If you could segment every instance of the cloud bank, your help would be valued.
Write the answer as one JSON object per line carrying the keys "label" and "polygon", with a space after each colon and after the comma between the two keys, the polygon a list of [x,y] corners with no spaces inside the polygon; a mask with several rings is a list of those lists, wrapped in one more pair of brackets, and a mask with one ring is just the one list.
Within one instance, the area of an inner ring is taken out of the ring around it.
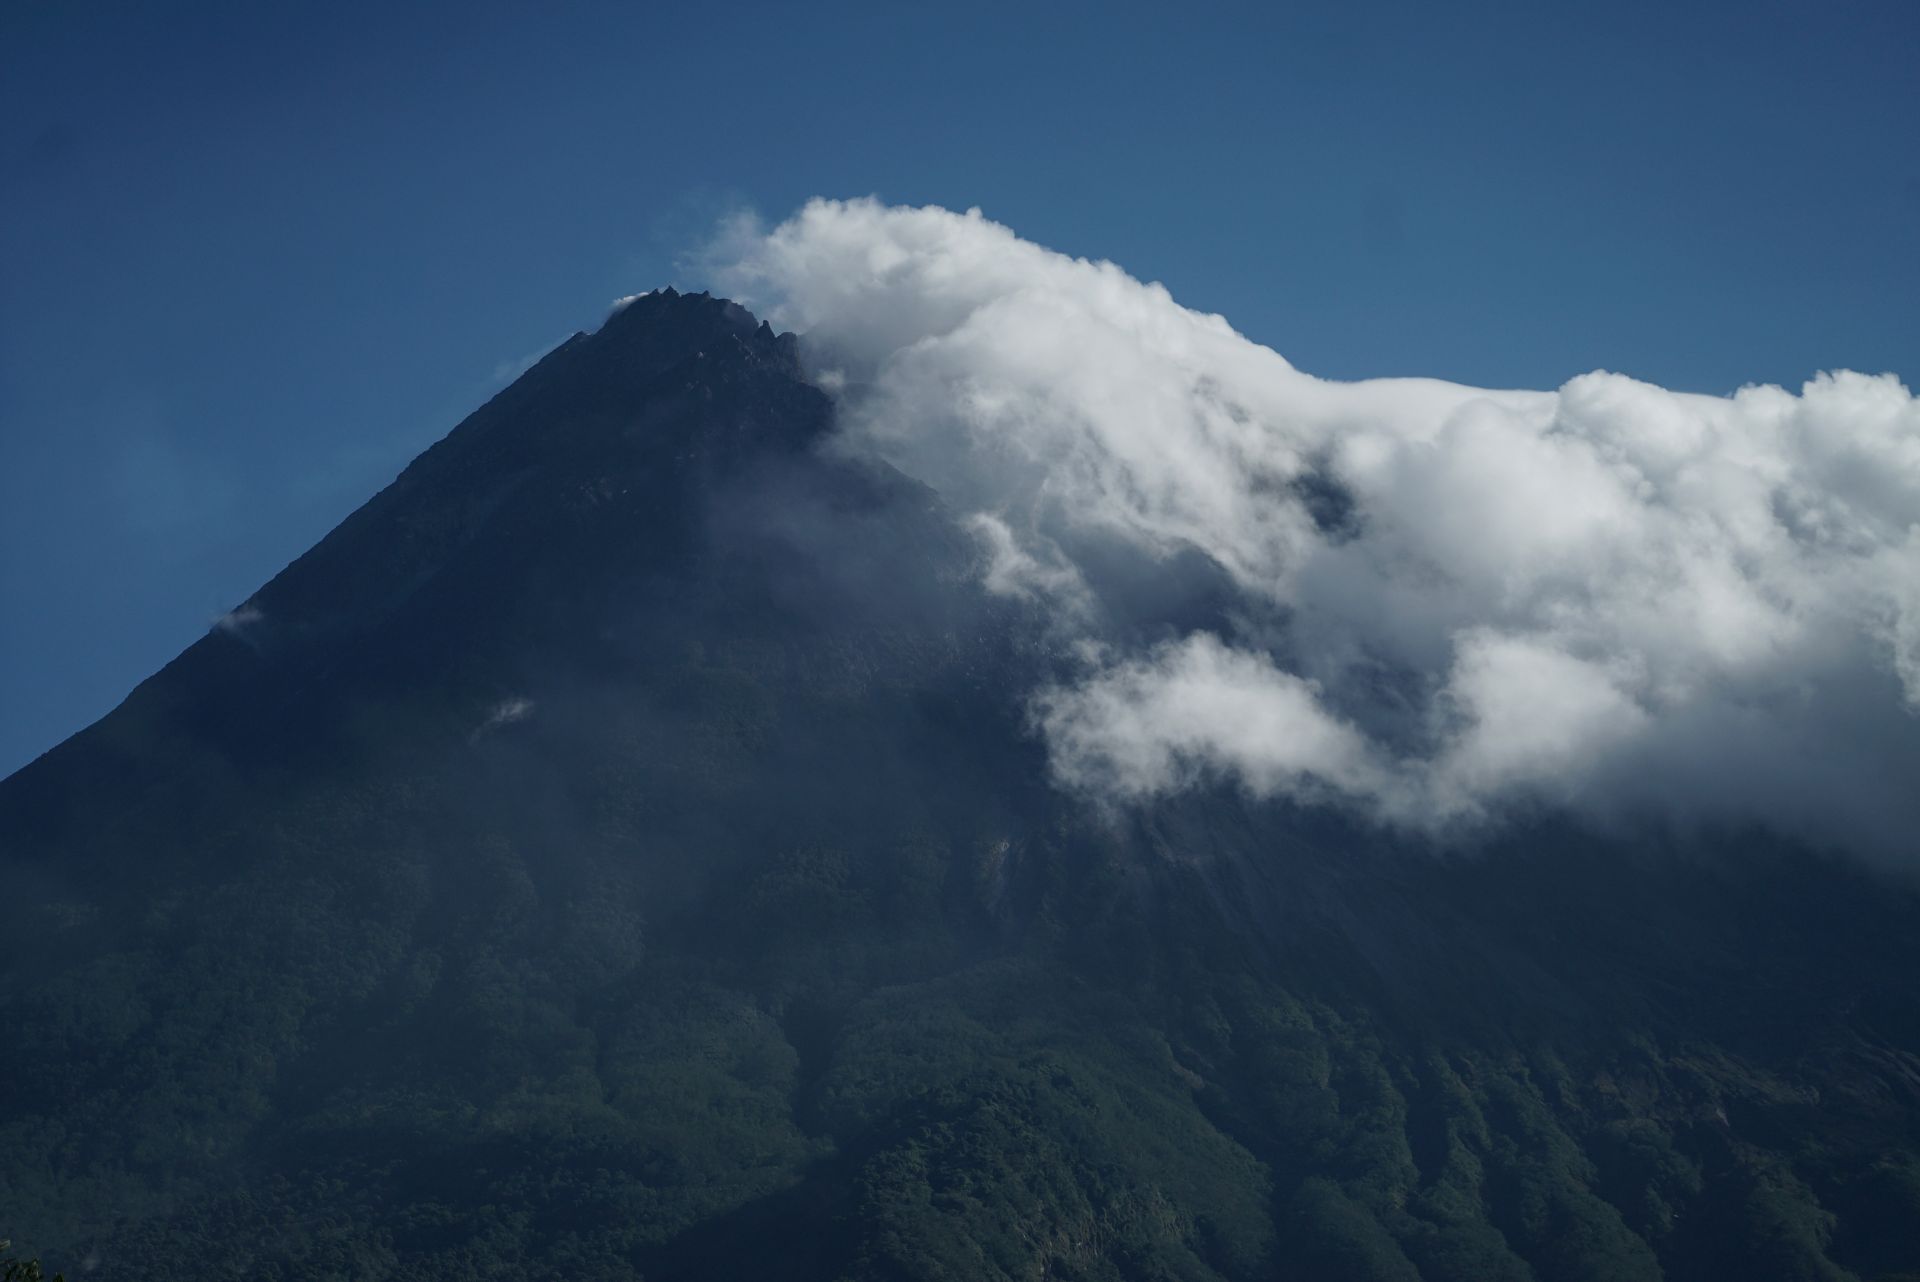
{"label": "cloud bank", "polygon": [[1115,800],[1140,799],[1223,778],[1256,793],[1354,805],[1390,825],[1458,832],[1518,806],[1561,806],[1604,820],[1652,817],[1708,826],[1762,824],[1803,839],[1898,858],[1920,846],[1920,406],[1892,375],[1820,374],[1798,392],[1752,385],[1727,398],[1682,394],[1601,371],[1548,391],[1493,391],[1422,379],[1323,381],[1112,264],[1059,255],[971,212],[817,200],[773,229],[741,221],[720,240],[718,278],[729,291],[806,336],[822,381],[840,400],[845,441],[875,451],[943,493],[980,537],[985,585],[1047,605],[1081,665],[1031,702],[1061,784]]}

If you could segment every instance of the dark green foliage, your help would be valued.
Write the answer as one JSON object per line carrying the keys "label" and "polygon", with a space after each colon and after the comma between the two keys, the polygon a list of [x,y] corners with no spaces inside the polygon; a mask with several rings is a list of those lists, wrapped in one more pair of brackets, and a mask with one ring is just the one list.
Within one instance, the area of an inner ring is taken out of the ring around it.
{"label": "dark green foliage", "polygon": [[1327,817],[1212,793],[1129,818],[1092,813],[1051,792],[1015,695],[1051,671],[1044,624],[968,587],[972,548],[921,490],[805,451],[825,404],[794,378],[790,351],[705,300],[664,299],[560,350],[262,593],[253,644],[214,634],[98,726],[0,787],[0,861],[10,912],[40,942],[0,956],[0,1020],[17,1048],[0,1069],[0,1224],[66,1270],[155,1279],[1457,1279],[1463,1282],[1895,1278],[1920,1272],[1920,930],[1912,891],[1747,838],[1655,851],[1543,826],[1464,862],[1392,847]]}
{"label": "dark green foliage", "polygon": [[[45,1274],[37,1260],[21,1260],[10,1253],[11,1242],[0,1238],[0,1282],[44,1282]],[[63,1275],[55,1274],[50,1282],[64,1282]]]}

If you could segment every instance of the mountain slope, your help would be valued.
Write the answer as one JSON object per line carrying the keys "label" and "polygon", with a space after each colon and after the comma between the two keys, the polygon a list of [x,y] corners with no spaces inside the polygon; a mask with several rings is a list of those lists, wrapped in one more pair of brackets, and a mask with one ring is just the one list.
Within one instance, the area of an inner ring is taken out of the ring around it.
{"label": "mountain slope", "polygon": [[1920,1272],[1920,903],[1912,889],[1748,833],[1674,850],[1542,821],[1465,860],[1407,848],[1334,815],[1208,792],[1125,816],[1095,812],[1051,790],[1021,699],[1056,669],[1045,619],[980,589],[975,545],[923,486],[831,447],[831,404],[803,378],[793,345],[724,301],[663,291],[568,340],[100,723],[0,785],[0,856],[17,942],[0,963],[0,1013],[17,1049],[0,1068],[0,1231],[73,1275],[187,1277],[1888,1278]]}

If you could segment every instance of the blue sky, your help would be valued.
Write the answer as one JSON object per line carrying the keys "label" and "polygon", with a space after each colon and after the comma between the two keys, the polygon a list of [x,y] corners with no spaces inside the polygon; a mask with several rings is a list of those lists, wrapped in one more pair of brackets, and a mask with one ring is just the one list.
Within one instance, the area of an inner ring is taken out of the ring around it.
{"label": "blue sky", "polygon": [[1597,366],[1711,393],[1840,366],[1914,376],[1920,328],[1920,6],[1909,1],[1727,4],[980,5],[641,6],[73,5],[27,0],[0,13],[0,772],[11,770],[95,718],[374,491],[531,356],[600,318],[611,298],[668,281],[702,286],[675,260],[740,206],[778,219],[813,194],[980,207],[1027,238],[1076,254],[1111,258],[1320,375],[1426,374],[1491,385],[1548,387]]}

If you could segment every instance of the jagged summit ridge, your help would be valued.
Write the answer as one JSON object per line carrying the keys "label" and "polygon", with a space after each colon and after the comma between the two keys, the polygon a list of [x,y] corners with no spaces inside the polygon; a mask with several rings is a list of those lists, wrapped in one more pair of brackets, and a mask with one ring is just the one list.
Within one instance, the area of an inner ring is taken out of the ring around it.
{"label": "jagged summit ridge", "polygon": [[657,341],[666,331],[678,329],[686,338],[696,341],[705,334],[726,335],[747,345],[750,336],[756,345],[768,345],[790,354],[797,347],[797,334],[776,332],[768,321],[757,318],[749,309],[732,300],[704,291],[683,294],[670,285],[618,299],[598,332],[626,336],[641,333],[647,336],[646,341]]}

